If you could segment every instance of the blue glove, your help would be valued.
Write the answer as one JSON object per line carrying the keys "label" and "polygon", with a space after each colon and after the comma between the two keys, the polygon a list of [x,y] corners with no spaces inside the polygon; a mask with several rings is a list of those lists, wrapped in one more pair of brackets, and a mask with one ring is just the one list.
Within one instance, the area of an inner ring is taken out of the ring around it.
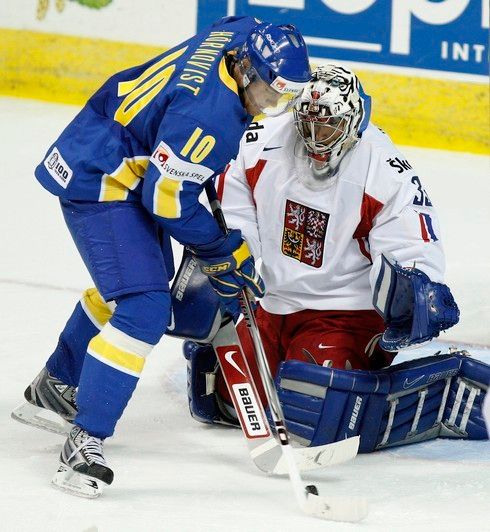
{"label": "blue glove", "polygon": [[373,298],[373,306],[383,318],[387,327],[379,342],[380,347],[387,351],[397,351],[411,345],[424,343],[438,336],[440,331],[450,328],[459,321],[459,310],[449,288],[444,284],[432,282],[426,274],[417,268],[403,268],[397,264],[392,264],[386,257],[382,255],[382,264],[376,283]]}
{"label": "blue glove", "polygon": [[207,275],[213,287],[221,298],[236,298],[242,289],[247,289],[256,297],[260,298],[264,295],[265,287],[262,279],[255,268],[254,261],[247,244],[242,238],[240,230],[231,230],[227,235],[210,244],[197,246],[192,249],[203,273]]}

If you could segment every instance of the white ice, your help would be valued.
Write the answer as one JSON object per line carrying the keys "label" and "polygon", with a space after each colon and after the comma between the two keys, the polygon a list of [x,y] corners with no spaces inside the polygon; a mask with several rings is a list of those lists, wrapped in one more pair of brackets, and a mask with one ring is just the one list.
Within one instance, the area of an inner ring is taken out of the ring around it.
{"label": "white ice", "polygon": [[[338,531],[490,530],[488,503],[490,492],[490,446],[489,442],[437,441],[359,457],[347,464],[304,476],[308,483],[316,483],[322,495],[356,495],[368,497],[371,513],[361,526],[323,522],[302,515],[296,506],[288,479],[266,477],[253,467],[239,430],[209,427],[195,422],[188,415],[185,385],[185,366],[178,341],[165,338],[152,354],[139,385],[113,439],[107,441],[106,454],[116,474],[114,483],[98,501],[84,500],[56,491],[49,486],[57,465],[62,438],[13,422],[8,415],[21,402],[24,388],[41,369],[83,288],[92,285],[62,220],[56,199],[39,186],[32,173],[47,149],[78,108],[3,97],[0,101],[1,236],[0,251],[1,358],[3,365],[0,390],[0,531],[177,531]],[[453,343],[490,344],[490,281],[488,275],[490,251],[486,235],[489,226],[490,168],[488,157],[406,147],[401,149],[418,172],[440,214],[447,255],[447,280],[461,308],[461,323],[442,338]],[[490,363],[490,350],[478,346],[470,350],[476,356]],[[421,355],[418,351],[405,354],[405,359]]]}

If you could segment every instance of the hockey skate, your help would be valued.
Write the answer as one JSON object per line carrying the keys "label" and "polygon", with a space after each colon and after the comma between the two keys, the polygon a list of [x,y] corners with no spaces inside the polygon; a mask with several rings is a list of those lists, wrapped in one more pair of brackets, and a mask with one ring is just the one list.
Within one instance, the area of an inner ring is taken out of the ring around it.
{"label": "hockey skate", "polygon": [[87,498],[96,498],[102,493],[104,486],[112,484],[114,473],[107,465],[103,453],[103,440],[91,436],[84,430],[74,425],[64,445],[60,455],[60,464],[56,473],[52,480],[52,484],[56,488],[74,495]]}
{"label": "hockey skate", "polygon": [[54,377],[50,375],[46,368],[43,369],[30,385],[25,389],[24,395],[26,402],[17,408],[11,413],[11,417],[19,422],[59,434],[68,435],[73,426],[72,422],[77,413],[77,408],[75,400],[76,389],[66,384]]}

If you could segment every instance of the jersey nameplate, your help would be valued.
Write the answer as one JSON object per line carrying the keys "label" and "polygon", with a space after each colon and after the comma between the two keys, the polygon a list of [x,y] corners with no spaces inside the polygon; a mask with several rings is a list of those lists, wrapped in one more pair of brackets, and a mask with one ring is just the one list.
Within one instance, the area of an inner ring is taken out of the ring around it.
{"label": "jersey nameplate", "polygon": [[254,122],[251,122],[245,134],[245,139],[246,143],[251,143],[257,141],[259,136],[258,134],[259,130],[264,129],[264,125],[260,124],[256,121],[252,121]]}

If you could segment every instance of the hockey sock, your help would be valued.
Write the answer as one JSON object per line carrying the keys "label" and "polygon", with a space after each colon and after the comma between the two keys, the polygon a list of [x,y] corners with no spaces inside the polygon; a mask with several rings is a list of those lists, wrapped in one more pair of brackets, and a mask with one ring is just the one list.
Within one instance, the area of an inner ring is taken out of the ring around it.
{"label": "hockey sock", "polygon": [[72,387],[77,387],[89,342],[109,320],[112,314],[111,308],[102,298],[95,287],[86,290],[78,303],[60,335],[57,347],[48,360],[46,366],[50,374]]}
{"label": "hockey sock", "polygon": [[104,438],[112,435],[116,424],[123,412],[137,384],[147,356],[163,334],[168,323],[170,311],[170,295],[162,291],[128,295],[119,299],[113,317],[89,343],[80,378],[77,396],[78,414],[74,422],[93,436]]}

